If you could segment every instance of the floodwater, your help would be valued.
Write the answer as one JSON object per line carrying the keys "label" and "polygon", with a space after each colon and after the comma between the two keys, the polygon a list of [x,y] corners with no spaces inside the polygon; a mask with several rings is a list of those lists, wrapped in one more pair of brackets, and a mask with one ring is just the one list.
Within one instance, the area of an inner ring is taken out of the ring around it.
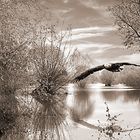
{"label": "floodwater", "polygon": [[[140,127],[140,90],[138,89],[134,89],[130,87],[126,87],[122,85],[119,85],[111,87],[106,87],[102,85],[90,85],[86,88],[80,88],[76,87],[73,85],[69,85],[68,90],[67,104],[71,111],[70,112],[70,117],[68,117],[73,119],[73,121],[70,121],[69,130],[69,139],[72,140],[107,140],[111,139],[120,140],[140,140],[140,129],[126,132],[123,132],[119,134],[118,133],[114,133],[112,137],[110,137],[104,133],[101,133],[95,128],[91,126],[106,126],[108,125],[106,109],[108,105],[110,115],[112,116],[120,114],[117,118],[117,121],[115,121],[116,125],[120,127],[124,130],[134,129]],[[79,122],[78,120],[83,120]]]}

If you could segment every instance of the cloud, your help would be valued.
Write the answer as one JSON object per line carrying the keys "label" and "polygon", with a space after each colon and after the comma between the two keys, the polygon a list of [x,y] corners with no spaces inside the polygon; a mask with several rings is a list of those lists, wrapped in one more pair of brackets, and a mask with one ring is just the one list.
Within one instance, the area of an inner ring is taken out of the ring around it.
{"label": "cloud", "polygon": [[93,27],[80,28],[72,29],[72,31],[73,33],[78,32],[85,32],[83,33],[87,32],[91,32],[93,31],[100,32],[106,32],[114,30],[115,30],[117,29],[111,26],[103,27],[95,26]]}
{"label": "cloud", "polygon": [[88,28],[83,28],[73,29],[72,32],[72,36],[71,41],[77,40],[76,41],[83,39],[81,40],[91,37],[103,36],[105,34],[102,32],[98,30],[101,28],[97,27],[90,27]]}
{"label": "cloud", "polygon": [[[112,33],[116,32],[116,28],[111,26],[99,27],[101,26],[97,26],[93,27],[77,28],[72,30],[72,34],[71,43],[73,47],[73,48],[77,48],[83,55],[87,54],[92,57],[94,56],[94,58],[98,59],[97,62],[104,57],[106,59],[110,58],[115,56],[115,52],[117,54],[119,54],[120,50],[117,48],[120,48],[123,46],[119,46],[120,44],[116,36],[114,39],[115,41],[112,40]],[[111,52],[114,51],[114,53]],[[116,47],[117,49],[115,50]]]}
{"label": "cloud", "polygon": [[[110,26],[106,27],[99,27],[95,26],[97,27],[92,27],[80,28],[72,29],[71,31],[72,37],[71,35],[70,40],[72,44],[72,45],[76,45],[81,44],[79,45],[84,44],[82,45],[87,44],[103,44],[101,43],[110,44],[112,43],[107,43],[107,40],[106,43],[105,43],[104,39],[105,40],[107,39],[108,41],[108,36],[106,39],[106,34],[108,34],[110,32],[116,31],[116,28]],[[67,40],[67,35],[63,41],[64,42],[68,41]],[[62,31],[63,34],[68,31],[63,30],[65,31]],[[115,40],[117,40],[116,37]]]}
{"label": "cloud", "polygon": [[[85,41],[89,38],[99,37],[98,38],[105,36],[107,34],[105,33],[111,32],[116,30],[115,28],[111,27],[99,27],[95,26],[97,27],[91,27],[81,28],[73,29],[72,32],[72,36],[71,41],[73,41],[75,40],[77,43],[78,41],[81,42],[83,42],[83,44],[85,39]],[[90,42],[92,42],[92,40],[89,40],[86,42],[85,43]],[[101,43],[101,40],[100,41]]]}
{"label": "cloud", "polygon": [[113,47],[109,44],[93,44],[87,43],[89,44],[80,44],[74,45],[75,48],[79,48],[77,49],[84,52],[83,53],[93,54],[98,52],[102,52],[107,49],[111,47]]}
{"label": "cloud", "polygon": [[[114,51],[112,57],[109,57],[104,54],[106,52],[103,52],[101,56],[95,55],[93,55],[93,58],[91,54],[90,56],[93,60],[94,58],[94,63],[98,65],[101,64],[107,63],[122,62],[126,62],[140,64],[139,59],[140,55],[139,53],[133,54],[132,53],[129,49],[129,51],[126,51],[122,49],[122,51],[119,50],[121,49],[118,49],[119,51],[115,53]],[[110,53],[112,52],[111,50]]]}
{"label": "cloud", "polygon": [[121,0],[115,1],[117,0],[64,0],[48,0],[50,7],[52,11],[61,21],[63,18],[66,25],[71,25],[72,27],[72,35],[71,42],[73,46],[73,48],[77,48],[84,54],[88,54],[94,64],[99,64],[117,61],[127,61],[135,63],[139,63],[139,54],[131,54],[132,50],[126,49],[125,50],[123,46],[122,45],[123,40],[119,37],[119,35],[116,30],[116,27],[113,27],[114,22],[113,19],[111,19],[109,11],[106,10],[108,7]]}
{"label": "cloud", "polygon": [[140,53],[134,53],[136,54],[126,55],[120,56],[117,58],[115,59],[121,62],[125,62],[123,61],[133,63],[140,64],[140,62],[138,58],[140,58]]}
{"label": "cloud", "polygon": [[120,0],[115,1],[117,0],[93,0],[93,2],[99,6],[105,6],[103,7],[113,5],[116,3],[120,1]]}
{"label": "cloud", "polygon": [[[103,0],[85,0],[87,1],[79,0],[46,0],[48,1],[43,0],[44,2],[43,6],[44,5],[47,5],[50,10],[54,17],[55,15],[58,19],[66,21],[65,22],[65,24],[69,25],[69,24],[73,26],[73,28],[78,27],[87,27],[95,25],[102,26],[109,25],[113,24],[109,21],[111,21],[111,18],[106,14],[110,12],[106,11],[107,7],[111,0],[107,0],[109,2],[105,2],[105,0],[101,1]],[[116,0],[112,0],[113,1],[112,3]]]}
{"label": "cloud", "polygon": [[81,34],[74,35],[71,37],[71,41],[77,40],[75,41],[83,39],[90,37],[92,37],[97,36],[95,37],[99,36],[103,36],[103,33],[79,33]]}

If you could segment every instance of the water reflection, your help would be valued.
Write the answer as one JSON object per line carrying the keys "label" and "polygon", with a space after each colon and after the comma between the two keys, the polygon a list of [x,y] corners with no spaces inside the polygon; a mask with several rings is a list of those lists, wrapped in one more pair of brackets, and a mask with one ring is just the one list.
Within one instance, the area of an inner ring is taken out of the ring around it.
{"label": "water reflection", "polygon": [[9,95],[2,95],[4,94],[0,95],[0,137],[2,137],[4,135],[15,126],[16,122],[18,109],[17,108],[17,101],[14,95],[13,94]]}
{"label": "water reflection", "polygon": [[119,93],[119,95],[117,91],[102,91],[102,95],[105,100],[108,101],[116,101],[122,94],[123,93]]}
{"label": "water reflection", "polygon": [[137,102],[137,100],[139,104],[140,102],[140,90],[132,90],[118,91],[113,91],[109,90],[111,91],[102,91],[102,98],[103,96],[104,100],[109,101],[115,101],[119,99],[119,97],[122,97],[123,98],[123,102]]}
{"label": "water reflection", "polygon": [[94,110],[94,101],[93,103],[90,99],[91,94],[89,90],[87,89],[89,88],[78,88],[74,91],[73,96],[73,104],[71,108],[71,116],[74,121],[76,121],[88,118],[93,112]]}
{"label": "water reflection", "polygon": [[140,105],[140,90],[135,90],[131,91],[127,91],[124,95],[124,101],[127,102],[131,101],[132,102],[138,102]]}
{"label": "water reflection", "polygon": [[[32,119],[32,133],[34,134],[32,137],[33,140],[43,140],[47,139],[52,140],[58,139],[57,140],[65,139],[65,130],[67,126],[66,119],[66,107],[65,103],[66,95],[64,94],[52,95],[46,94],[46,96],[45,103],[42,104],[35,99],[33,101],[34,107]],[[38,98],[42,97],[40,96],[38,96]],[[42,100],[40,99],[39,99],[39,101]]]}
{"label": "water reflection", "polygon": [[[73,95],[69,95],[69,96],[73,96],[73,100],[71,100],[73,104],[71,108],[71,117],[72,115],[74,121],[76,121],[81,125],[85,126],[84,128],[79,127],[75,127],[81,131],[85,131],[85,127],[92,128],[99,125],[97,120],[98,120],[102,123],[106,123],[106,108],[104,102],[106,101],[111,113],[111,115],[114,115],[121,114],[118,118],[117,124],[121,127],[125,129],[130,129],[136,126],[139,127],[140,117],[139,119],[140,97],[140,90],[137,90],[125,87],[126,88],[120,87],[122,88],[116,87],[103,87],[95,88],[92,86],[93,87],[81,89],[83,88],[77,88],[74,90]],[[88,137],[88,132],[82,133],[83,134],[76,132],[76,136],[74,140],[83,138]],[[132,140],[138,140],[140,139],[139,130],[137,131],[133,131]],[[121,138],[123,134],[121,134],[121,136],[116,135],[115,139],[116,138],[124,140],[129,138],[125,135],[127,133],[125,133],[123,138]],[[95,132],[94,139],[97,140],[98,138],[99,137],[95,134],[99,132]],[[104,140],[107,138],[103,137],[102,139]],[[135,120],[134,118],[135,115]]]}
{"label": "water reflection", "polygon": [[[27,131],[25,130],[29,129],[26,127],[27,121],[25,121],[26,117],[22,115],[23,111],[23,108],[20,108],[19,103],[17,99],[17,95],[16,97],[15,94],[8,94],[6,95],[1,92],[0,97],[0,140],[16,140],[20,139],[22,140],[26,140],[27,135]],[[25,109],[25,106],[24,107]]]}

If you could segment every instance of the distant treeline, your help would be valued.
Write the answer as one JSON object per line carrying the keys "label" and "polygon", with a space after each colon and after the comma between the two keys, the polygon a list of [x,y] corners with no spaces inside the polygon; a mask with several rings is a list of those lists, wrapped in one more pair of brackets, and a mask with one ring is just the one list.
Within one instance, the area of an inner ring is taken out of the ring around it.
{"label": "distant treeline", "polygon": [[135,67],[128,67],[126,68],[122,71],[118,73],[112,73],[105,70],[103,71],[102,72],[99,78],[100,79],[99,82],[104,83],[106,85],[120,84],[124,84],[128,86],[133,86],[131,87],[139,88],[140,86],[140,69]]}

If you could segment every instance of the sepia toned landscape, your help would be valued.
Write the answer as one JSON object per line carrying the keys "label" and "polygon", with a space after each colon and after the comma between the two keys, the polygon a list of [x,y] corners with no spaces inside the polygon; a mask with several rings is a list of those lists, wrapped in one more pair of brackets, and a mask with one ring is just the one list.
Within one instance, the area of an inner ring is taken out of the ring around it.
{"label": "sepia toned landscape", "polygon": [[93,140],[140,140],[140,63],[139,59],[140,55],[140,0],[49,0],[0,0],[0,140]]}

